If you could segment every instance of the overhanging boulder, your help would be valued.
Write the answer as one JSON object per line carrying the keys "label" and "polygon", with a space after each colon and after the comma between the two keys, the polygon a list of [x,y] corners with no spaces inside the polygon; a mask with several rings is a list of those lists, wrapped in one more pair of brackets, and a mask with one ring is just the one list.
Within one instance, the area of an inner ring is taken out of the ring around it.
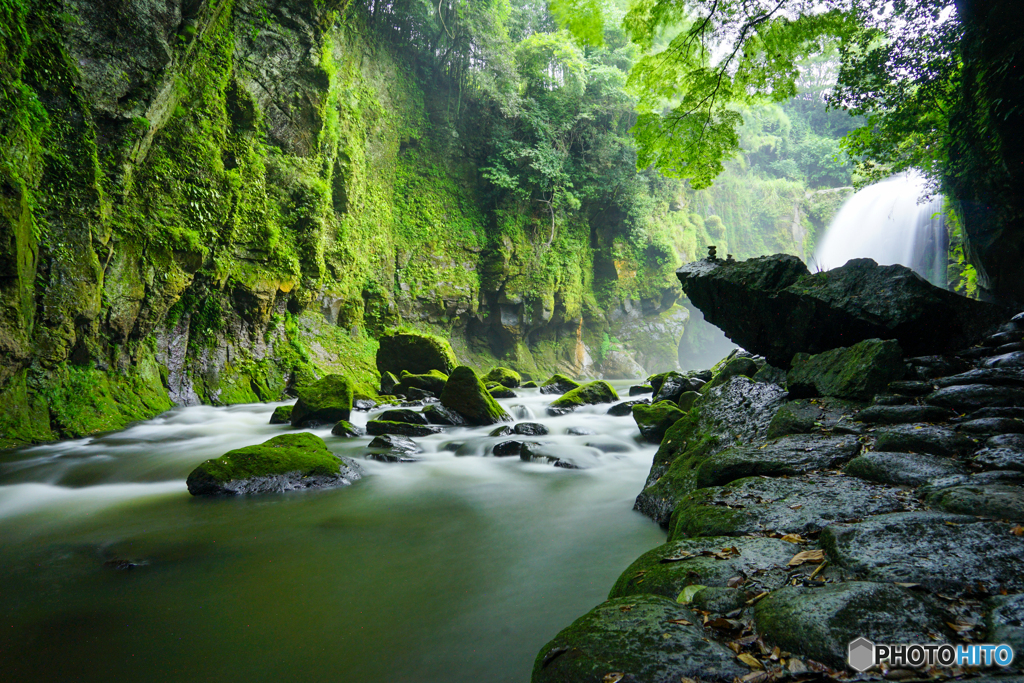
{"label": "overhanging boulder", "polygon": [[953,352],[969,346],[1006,318],[1008,312],[998,305],[972,300],[934,286],[908,268],[898,265],[880,266],[871,259],[853,259],[840,268],[812,274],[797,257],[781,254],[742,261],[702,260],[685,265],[676,272],[685,293],[710,322],[721,328],[730,339],[750,352],[765,356],[772,365],[788,368],[795,352],[817,353],[869,339],[896,339],[908,357]]}

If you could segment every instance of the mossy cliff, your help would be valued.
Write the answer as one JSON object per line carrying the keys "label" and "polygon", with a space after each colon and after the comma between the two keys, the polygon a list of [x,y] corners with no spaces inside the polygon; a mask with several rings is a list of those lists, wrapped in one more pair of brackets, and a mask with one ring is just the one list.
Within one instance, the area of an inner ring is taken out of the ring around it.
{"label": "mossy cliff", "polygon": [[[335,0],[0,0],[0,397],[7,408],[0,418],[0,447],[108,431],[179,404],[277,400],[324,374],[346,374],[358,395],[374,392],[376,337],[402,324],[450,338],[460,361],[483,369],[499,364],[532,374],[631,376],[672,361],[685,320],[672,270],[741,228],[671,210],[690,200],[679,185],[623,165],[643,221],[598,196],[556,211],[532,200],[515,203],[484,180],[496,107],[481,94],[462,93],[464,77],[436,71],[415,45],[398,43],[366,5]],[[631,121],[626,115],[607,124],[624,135]]]}

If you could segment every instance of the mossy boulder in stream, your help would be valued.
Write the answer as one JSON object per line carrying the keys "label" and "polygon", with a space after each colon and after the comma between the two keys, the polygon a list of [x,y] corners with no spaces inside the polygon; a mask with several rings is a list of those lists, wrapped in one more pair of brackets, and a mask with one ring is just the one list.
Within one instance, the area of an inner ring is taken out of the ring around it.
{"label": "mossy boulder in stream", "polygon": [[341,420],[349,420],[353,403],[353,389],[351,383],[342,375],[330,375],[298,390],[299,399],[294,406],[291,415],[291,425],[298,427],[306,427],[318,425],[334,424]]}
{"label": "mossy boulder in stream", "polygon": [[449,376],[438,370],[433,370],[420,374],[414,374],[403,370],[400,376],[400,380],[393,388],[394,393],[406,395],[410,395],[412,389],[416,389],[428,392],[435,396],[439,396],[443,390]]}
{"label": "mossy boulder in stream", "polygon": [[512,389],[519,387],[522,381],[521,375],[517,372],[508,368],[500,367],[496,367],[492,369],[482,378],[485,383],[491,382],[495,382],[505,387]]}
{"label": "mossy boulder in stream", "polygon": [[682,410],[673,402],[666,400],[649,405],[639,404],[632,406],[632,415],[644,439],[650,443],[659,444],[668,429],[687,413]]}
{"label": "mossy boulder in stream", "polygon": [[555,374],[540,385],[540,393],[545,394],[563,394],[581,386],[579,383],[564,375],[560,374]]}
{"label": "mossy boulder in stream", "polygon": [[[645,682],[678,681],[686,678],[708,682],[717,681],[727,682],[750,672],[739,663],[731,650],[708,639],[691,611],[674,600],[654,595],[632,595],[626,598],[609,600],[575,621],[541,649],[534,665],[531,683],[598,683],[615,680]],[[627,677],[610,677],[610,674],[623,674]]]}
{"label": "mossy boulder in stream", "polygon": [[403,370],[415,374],[425,374],[434,369],[448,375],[457,365],[457,359],[449,342],[437,336],[413,332],[392,332],[380,337],[376,360],[377,369],[381,373],[390,372],[399,376]]}
{"label": "mossy boulder in stream", "polygon": [[573,389],[551,403],[546,411],[551,415],[561,415],[571,412],[584,405],[591,405],[619,401],[618,395],[609,383],[605,381],[596,381]]}
{"label": "mossy boulder in stream", "polygon": [[794,356],[791,368],[786,378],[791,397],[829,396],[834,397],[867,400],[884,391],[891,382],[901,379],[906,372],[899,344],[893,340],[869,339],[850,346],[832,349],[816,355],[798,354]]}
{"label": "mossy boulder in stream", "polygon": [[502,408],[488,392],[484,384],[472,369],[467,366],[459,366],[452,372],[441,394],[440,399],[442,405],[455,411],[473,425],[488,425],[503,422],[512,422],[513,418]]}
{"label": "mossy boulder in stream", "polygon": [[361,477],[358,467],[350,460],[336,456],[328,449],[322,439],[309,433],[279,435],[261,444],[233,450],[216,459],[207,460],[194,469],[187,478],[187,488],[192,495],[231,495],[274,492],[312,488],[323,488],[347,485]]}
{"label": "mossy boulder in stream", "polygon": [[294,406],[292,405],[288,405],[286,406],[280,406],[275,409],[271,416],[269,423],[272,424],[286,424],[290,423],[292,413]]}

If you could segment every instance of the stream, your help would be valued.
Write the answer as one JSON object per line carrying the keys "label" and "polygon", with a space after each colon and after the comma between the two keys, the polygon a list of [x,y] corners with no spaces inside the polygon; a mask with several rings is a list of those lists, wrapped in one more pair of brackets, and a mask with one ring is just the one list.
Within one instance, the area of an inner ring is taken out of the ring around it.
{"label": "stream", "polygon": [[[641,444],[633,418],[607,416],[608,404],[583,408],[565,417],[548,417],[543,408],[557,397],[517,388],[517,398],[498,401],[520,421],[540,422],[551,430],[547,437],[486,437],[493,428],[450,428],[447,433],[415,439],[426,451],[418,463],[386,464],[362,458],[371,436],[348,439],[332,436],[329,428],[314,430],[336,454],[355,456],[365,476],[351,487],[234,498],[194,498],[186,492],[185,477],[199,462],[289,431],[289,426],[267,424],[276,404],[183,407],[109,435],[26,448],[0,456],[0,681],[307,681],[521,683],[528,680],[537,651],[556,633],[604,599],[616,578],[637,556],[665,541],[663,531],[631,508],[648,472],[656,446]],[[545,441],[583,451],[592,467],[578,471],[486,455],[489,446],[511,438]],[[379,411],[353,412],[352,422],[361,427]],[[613,382],[621,396],[632,381]],[[569,435],[569,428],[593,431],[594,435]]]}

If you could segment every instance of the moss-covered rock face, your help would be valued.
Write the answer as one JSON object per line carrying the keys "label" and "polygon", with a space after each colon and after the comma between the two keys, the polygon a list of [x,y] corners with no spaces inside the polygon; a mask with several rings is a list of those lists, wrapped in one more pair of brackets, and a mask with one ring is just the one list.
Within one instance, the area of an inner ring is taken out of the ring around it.
{"label": "moss-covered rock face", "polygon": [[788,389],[793,397],[822,396],[867,400],[884,391],[890,382],[901,379],[905,372],[901,349],[897,341],[873,339],[860,342],[850,347],[837,348],[812,356],[797,353],[787,376]]}
{"label": "moss-covered rock face", "polygon": [[288,424],[291,420],[291,416],[294,406],[290,405],[288,406],[280,406],[273,411],[270,420],[270,424]]}
{"label": "moss-covered rock face", "polygon": [[485,383],[490,382],[495,382],[505,387],[512,389],[519,387],[522,381],[522,376],[517,372],[508,368],[500,367],[493,368],[482,378]]}
{"label": "moss-covered rock face", "polygon": [[561,415],[572,411],[584,405],[592,405],[617,401],[619,398],[613,387],[607,382],[603,381],[595,381],[571,390],[552,402],[547,409],[550,415]]}
{"label": "moss-covered rock face", "polygon": [[695,614],[673,600],[653,595],[633,595],[626,598],[609,600],[577,620],[541,649],[534,665],[532,683],[600,683],[611,680],[607,675],[617,673],[630,677],[620,680],[647,681],[675,681],[686,678],[704,681],[731,681],[746,674],[749,670],[737,662],[731,650],[706,638],[701,628],[693,624]]}
{"label": "moss-covered rock face", "polygon": [[560,374],[555,374],[545,381],[540,386],[540,392],[543,394],[563,394],[581,386],[579,383],[564,375]]}
{"label": "moss-covered rock face", "polygon": [[511,389],[497,383],[490,383],[486,385],[488,391],[493,398],[498,399],[505,399],[516,398],[517,394]]}
{"label": "moss-covered rock face", "polygon": [[377,368],[380,373],[389,372],[401,376],[402,370],[413,374],[422,375],[436,370],[447,375],[459,364],[449,341],[430,334],[407,332],[395,332],[383,335],[378,341],[380,345],[376,357]]}
{"label": "moss-covered rock face", "polygon": [[452,372],[440,397],[442,405],[457,412],[471,424],[478,425],[487,425],[502,422],[512,422],[513,418],[500,406],[490,394],[481,380],[469,366],[459,366]]}
{"label": "moss-covered rock face", "polygon": [[330,375],[299,390],[299,398],[293,408],[291,415],[291,425],[298,427],[320,424],[332,424],[342,420],[349,420],[353,402],[353,389],[351,384],[345,377],[338,375]]}
{"label": "moss-covered rock face", "polygon": [[733,377],[740,376],[751,378],[757,373],[758,369],[756,364],[752,359],[745,357],[734,357],[726,363],[714,373],[712,380],[701,386],[700,393],[707,393],[710,389],[723,384]]}
{"label": "moss-covered rock face", "polygon": [[644,439],[651,443],[660,444],[665,434],[669,428],[685,415],[685,411],[681,410],[677,405],[669,401],[662,401],[649,405],[640,404],[632,406],[632,414]]}
{"label": "moss-covered rock face", "polygon": [[440,395],[449,376],[438,370],[432,370],[422,374],[413,374],[406,371],[402,371],[400,381],[392,387],[391,392],[398,394],[409,395],[411,389],[417,389],[422,391],[426,391],[436,396]]}
{"label": "moss-covered rock face", "polygon": [[327,448],[323,440],[311,434],[300,433],[277,436],[264,443],[230,451],[219,458],[205,461],[192,471],[187,478],[188,491],[193,495],[229,495],[276,492],[298,489],[331,487],[347,485],[360,478],[359,470],[352,461],[334,455]]}

